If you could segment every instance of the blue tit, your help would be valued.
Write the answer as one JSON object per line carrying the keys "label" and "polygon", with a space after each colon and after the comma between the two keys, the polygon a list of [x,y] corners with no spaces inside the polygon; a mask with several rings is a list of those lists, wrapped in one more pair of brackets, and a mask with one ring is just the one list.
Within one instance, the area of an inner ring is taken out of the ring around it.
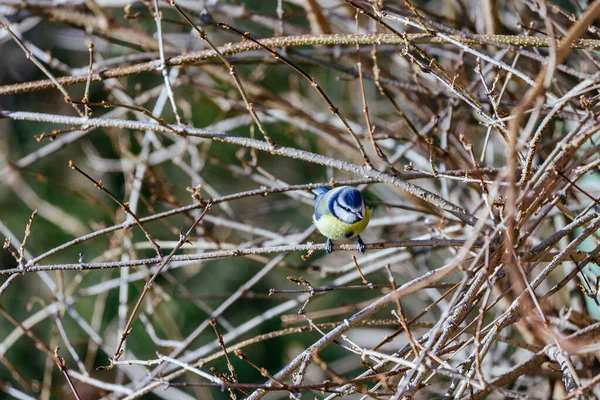
{"label": "blue tit", "polygon": [[332,240],[347,239],[358,237],[359,252],[364,253],[365,249],[364,244],[359,235],[367,226],[370,220],[372,209],[365,206],[361,193],[357,189],[347,186],[343,186],[332,189],[329,185],[312,191],[317,195],[314,208],[313,220],[318,230],[327,238],[326,249],[328,253],[332,253]]}

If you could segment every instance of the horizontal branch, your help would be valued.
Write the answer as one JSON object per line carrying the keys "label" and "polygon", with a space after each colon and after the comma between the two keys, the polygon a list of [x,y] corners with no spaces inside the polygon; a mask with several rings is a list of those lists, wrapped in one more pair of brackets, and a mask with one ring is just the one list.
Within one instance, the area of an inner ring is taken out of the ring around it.
{"label": "horizontal branch", "polygon": [[[181,255],[176,255],[171,258],[170,262],[192,262],[222,258],[240,257],[261,254],[283,253],[317,251],[326,251],[326,244],[309,244],[291,245],[225,250],[197,254]],[[23,269],[19,267],[11,269],[0,270],[0,275],[21,274],[32,272],[59,270],[87,270],[117,268],[156,264],[160,263],[165,257],[152,257],[154,258],[96,263],[81,263],[27,266]],[[373,243],[364,245],[366,250],[379,250],[391,248],[422,247],[460,247],[465,244],[465,240],[453,239],[427,239],[423,240],[405,240]],[[334,251],[358,251],[358,244],[341,244],[332,246]],[[477,243],[480,247],[483,243]]]}
{"label": "horizontal branch", "polygon": [[[255,255],[300,252],[326,251],[326,244],[307,243],[298,245],[288,245],[215,251],[195,254],[173,256],[169,262],[196,262],[223,258],[242,257]],[[157,264],[164,260],[164,256],[151,258],[109,262],[89,263],[52,264],[31,266],[23,268],[15,268],[0,270],[0,276],[4,275],[21,274],[36,272],[60,270],[70,270],[74,271],[108,269]],[[465,240],[457,239],[422,239],[417,240],[406,240],[370,243],[365,245],[365,250],[373,251],[394,248],[425,247],[437,248],[442,247],[460,247],[465,244]],[[354,244],[333,245],[333,251],[358,251],[358,245]],[[581,261],[590,254],[583,251],[576,250],[571,252],[569,261]],[[552,261],[557,254],[556,252],[551,252],[544,255],[540,261],[545,262]],[[475,242],[474,247],[481,247],[483,242]],[[521,252],[520,256],[527,259],[527,254]]]}
{"label": "horizontal branch", "polygon": [[[396,34],[322,34],[320,35],[308,35],[277,37],[261,39],[260,43],[269,48],[274,48],[316,45],[403,45],[407,42]],[[508,45],[518,47],[549,47],[552,39],[548,37],[509,35],[472,35],[468,38],[460,35],[447,35],[452,40],[471,45],[496,43],[503,46]],[[160,70],[163,66],[160,60],[147,62],[95,72],[91,73],[91,81],[98,82],[108,79],[133,75]],[[0,86],[0,96],[54,88],[54,83],[50,80],[41,80],[16,84]],[[166,66],[173,66],[193,64],[200,61],[217,57],[217,53],[212,48],[173,57],[166,60]],[[227,44],[217,48],[222,55],[234,55],[239,53],[262,49],[259,45],[250,41],[243,41],[233,44]],[[452,44],[450,40],[421,33],[413,33],[406,36],[409,41],[416,44]],[[592,39],[579,39],[574,41],[571,47],[578,49],[600,49],[600,40]],[[89,76],[87,73],[78,75],[57,78],[58,82],[64,86],[86,82]]]}

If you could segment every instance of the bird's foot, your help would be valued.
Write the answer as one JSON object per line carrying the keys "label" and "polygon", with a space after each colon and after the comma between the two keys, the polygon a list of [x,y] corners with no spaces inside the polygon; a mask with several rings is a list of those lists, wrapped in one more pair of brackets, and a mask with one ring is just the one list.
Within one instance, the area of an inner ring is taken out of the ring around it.
{"label": "bird's foot", "polygon": [[326,250],[328,254],[331,254],[333,250],[332,246],[333,246],[332,240],[328,238],[326,242]]}
{"label": "bird's foot", "polygon": [[358,242],[358,249],[362,255],[363,254],[365,253],[365,245],[360,236],[357,236]]}

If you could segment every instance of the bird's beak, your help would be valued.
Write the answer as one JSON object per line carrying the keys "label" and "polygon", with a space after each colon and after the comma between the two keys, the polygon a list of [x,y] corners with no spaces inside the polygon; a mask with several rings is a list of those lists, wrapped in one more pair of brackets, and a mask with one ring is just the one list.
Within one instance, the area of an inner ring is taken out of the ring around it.
{"label": "bird's beak", "polygon": [[363,212],[359,212],[355,214],[362,220],[364,217],[364,216]]}

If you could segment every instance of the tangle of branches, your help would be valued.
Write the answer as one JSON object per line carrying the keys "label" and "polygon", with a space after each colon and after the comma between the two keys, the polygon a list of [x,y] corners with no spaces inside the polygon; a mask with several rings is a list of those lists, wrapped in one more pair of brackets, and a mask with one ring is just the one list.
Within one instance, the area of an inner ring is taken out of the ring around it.
{"label": "tangle of branches", "polygon": [[[5,241],[0,257],[0,396],[21,399],[206,399],[317,398],[321,399],[504,398],[600,398],[600,304],[598,300],[600,268],[599,88],[600,1],[506,0],[305,0],[233,1],[147,0],[0,0],[0,232]],[[325,185],[357,187],[376,211],[364,235],[366,254],[360,254],[355,242],[336,241],[331,256],[312,224],[313,190]]]}

